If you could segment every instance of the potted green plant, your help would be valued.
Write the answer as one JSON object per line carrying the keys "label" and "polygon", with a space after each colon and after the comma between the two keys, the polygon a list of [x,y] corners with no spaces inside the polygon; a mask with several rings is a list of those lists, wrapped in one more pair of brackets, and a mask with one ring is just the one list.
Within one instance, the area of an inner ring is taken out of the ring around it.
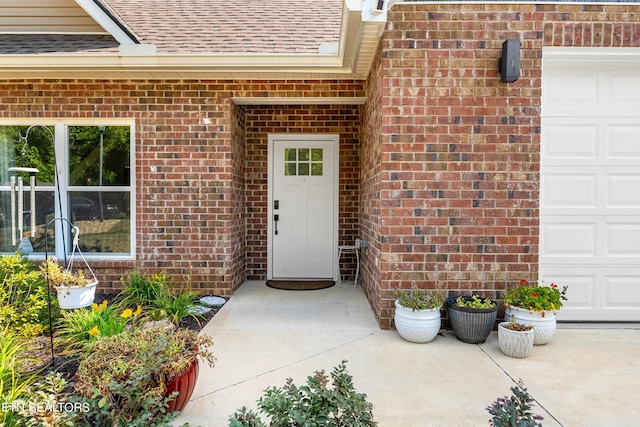
{"label": "potted green plant", "polygon": [[432,341],[436,336],[440,329],[441,323],[441,310],[444,300],[437,289],[422,289],[414,286],[410,289],[394,289],[394,296],[396,297],[395,304],[395,310],[394,321],[396,329],[402,338],[408,341],[418,343],[426,343]]}
{"label": "potted green plant", "polygon": [[475,344],[484,342],[494,327],[497,316],[497,303],[489,298],[484,298],[474,294],[470,296],[456,296],[447,298],[446,303],[447,311],[449,320],[458,340],[467,343]]}
{"label": "potted green plant", "polygon": [[212,367],[215,363],[215,358],[209,348],[212,344],[211,338],[190,329],[176,328],[169,322],[151,327],[133,328],[116,335],[100,339],[94,343],[90,353],[81,360],[77,373],[76,391],[89,400],[96,403],[98,412],[95,417],[103,417],[116,425],[127,420],[144,418],[149,425],[161,419],[165,414],[182,410],[190,398],[197,380],[199,369],[198,359],[204,360]]}
{"label": "potted green plant", "polygon": [[549,286],[534,285],[525,280],[520,280],[520,286],[507,289],[504,297],[505,309],[505,319],[509,319],[512,317],[519,323],[535,326],[534,341],[534,345],[542,345],[548,343],[552,338],[556,331],[557,313],[563,305],[562,301],[566,299],[567,285],[560,289],[554,282]]}
{"label": "potted green plant", "polygon": [[49,258],[41,266],[41,273],[45,278],[49,286],[55,287],[60,308],[67,309],[72,309],[86,307],[90,306],[94,302],[96,288],[98,281],[93,272],[89,269],[91,276],[86,278],[83,269],[77,269],[74,273],[71,264],[66,268],[60,265],[55,259]]}
{"label": "potted green plant", "polygon": [[501,322],[498,326],[498,337],[500,349],[505,355],[516,358],[524,358],[528,357],[533,347],[534,337],[534,325],[524,325],[519,323],[513,318],[509,321]]}

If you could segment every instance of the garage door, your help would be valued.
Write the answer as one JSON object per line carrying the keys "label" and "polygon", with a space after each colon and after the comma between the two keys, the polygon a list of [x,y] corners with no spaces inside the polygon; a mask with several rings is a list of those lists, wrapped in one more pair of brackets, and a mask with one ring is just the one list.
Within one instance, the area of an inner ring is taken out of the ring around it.
{"label": "garage door", "polygon": [[541,159],[541,177],[540,278],[545,282],[569,286],[567,302],[561,313],[560,320],[595,321],[640,321],[640,53],[638,49],[596,50],[563,49],[545,50],[543,57],[543,80]]}

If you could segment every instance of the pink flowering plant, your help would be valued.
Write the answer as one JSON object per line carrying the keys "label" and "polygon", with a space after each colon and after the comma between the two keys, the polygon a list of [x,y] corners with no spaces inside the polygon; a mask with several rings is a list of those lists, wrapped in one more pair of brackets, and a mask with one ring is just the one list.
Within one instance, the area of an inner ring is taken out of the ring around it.
{"label": "pink flowering plant", "polygon": [[432,310],[441,308],[443,304],[443,299],[438,289],[424,289],[414,286],[409,289],[402,289],[398,288],[394,289],[394,295],[400,305],[413,311],[422,310]]}
{"label": "pink flowering plant", "polygon": [[567,286],[563,286],[561,290],[554,282],[549,286],[534,286],[525,280],[520,280],[520,287],[507,289],[504,299],[505,305],[527,309],[531,311],[555,311],[560,309],[563,305],[562,301],[567,300],[566,296]]}

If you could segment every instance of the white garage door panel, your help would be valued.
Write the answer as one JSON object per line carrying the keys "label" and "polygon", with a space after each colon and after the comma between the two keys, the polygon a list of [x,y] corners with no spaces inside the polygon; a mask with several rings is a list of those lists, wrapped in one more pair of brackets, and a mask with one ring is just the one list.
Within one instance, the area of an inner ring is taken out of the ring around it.
{"label": "white garage door panel", "polygon": [[624,321],[633,320],[640,302],[640,282],[638,278],[640,274],[640,270],[614,268],[610,269],[577,267],[562,267],[547,269],[545,277],[541,276],[543,282],[547,284],[552,283],[568,286],[567,295],[568,300],[560,312],[559,320],[592,321]]}
{"label": "white garage door panel", "polygon": [[545,222],[541,224],[541,261],[548,261],[552,258],[562,257],[566,263],[566,257],[579,258],[587,257],[592,258],[596,257],[598,250],[598,237],[597,226],[596,222],[578,224],[576,220],[569,218],[564,221],[550,222]]}
{"label": "white garage door panel", "polygon": [[607,145],[607,158],[626,161],[640,158],[640,128],[632,123],[628,124],[611,124],[608,126]]}
{"label": "white garage door panel", "polygon": [[620,173],[616,174],[607,174],[605,178],[606,182],[607,195],[606,202],[606,207],[619,207],[640,208],[640,175],[636,169],[635,175],[630,173],[624,174]]}
{"label": "white garage door panel", "polygon": [[542,155],[548,159],[565,159],[569,158],[596,159],[598,155],[597,151],[598,131],[598,126],[591,121],[585,120],[581,124],[574,120],[570,125],[562,120],[557,120],[555,124],[553,121],[548,121],[544,129],[544,137],[548,142]]}
{"label": "white garage door panel", "polygon": [[540,280],[569,286],[568,299],[561,313],[561,320],[600,321],[640,321],[640,49],[636,49],[632,61],[605,61],[595,50],[590,61],[583,58],[573,63],[543,52],[543,103],[542,107],[540,225]]}
{"label": "white garage door panel", "polygon": [[552,208],[576,207],[587,208],[597,208],[597,174],[573,174],[557,172],[552,172],[548,168],[549,172],[544,174],[542,178],[543,195],[542,206]]}
{"label": "white garage door panel", "polygon": [[637,104],[640,97],[640,75],[632,72],[621,72],[609,71],[610,99],[611,104]]}
{"label": "white garage door panel", "polygon": [[640,224],[636,223],[623,223],[619,224],[606,224],[606,245],[605,256],[609,258],[614,257],[636,257],[640,263],[640,245],[637,243],[640,242]]}

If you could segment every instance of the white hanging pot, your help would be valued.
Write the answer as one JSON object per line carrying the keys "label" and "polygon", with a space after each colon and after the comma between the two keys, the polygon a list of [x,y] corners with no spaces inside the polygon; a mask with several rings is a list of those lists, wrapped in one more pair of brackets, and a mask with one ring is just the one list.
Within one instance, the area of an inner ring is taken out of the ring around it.
{"label": "white hanging pot", "polygon": [[94,301],[96,288],[99,281],[93,280],[92,282],[84,286],[57,286],[55,287],[60,308],[65,309],[75,309],[90,306]]}

